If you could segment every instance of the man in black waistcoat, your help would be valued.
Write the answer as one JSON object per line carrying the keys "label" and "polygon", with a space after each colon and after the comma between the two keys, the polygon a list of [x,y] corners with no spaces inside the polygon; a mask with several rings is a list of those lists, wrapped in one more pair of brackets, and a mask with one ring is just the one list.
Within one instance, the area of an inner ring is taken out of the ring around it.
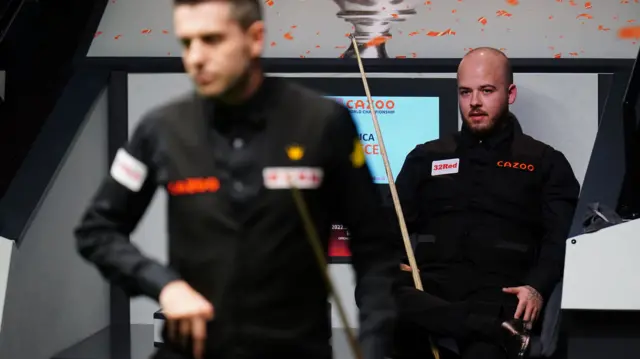
{"label": "man in black waistcoat", "polygon": [[[254,359],[285,358],[328,359],[332,357],[330,315],[328,311],[327,288],[291,192],[294,187],[300,190],[326,252],[332,222],[345,223],[352,234],[350,244],[356,277],[356,301],[360,310],[360,341],[365,359],[383,359],[384,341],[396,315],[391,288],[400,258],[393,255],[394,247],[380,198],[367,166],[356,128],[348,109],[315,92],[281,78],[265,77],[259,61],[264,48],[264,28],[260,0],[174,0],[175,32],[182,43],[184,67],[196,84],[197,93],[182,96],[146,114],[126,144],[117,152],[111,170],[76,230],[79,252],[106,277],[131,295],[143,295],[158,300],[167,320],[163,347],[157,351],[155,359]],[[168,193],[168,266],[143,255],[128,239],[159,187]]]}
{"label": "man in black waistcoat", "polygon": [[506,357],[510,354],[521,359],[528,354],[529,327],[540,317],[544,303],[562,277],[566,238],[571,224],[579,192],[579,185],[566,158],[557,150],[524,134],[508,106],[515,101],[517,92],[508,58],[501,52],[491,48],[479,48],[467,54],[459,65],[458,74],[459,104],[464,126],[459,133],[420,145],[410,152],[397,179],[397,188],[409,231],[418,241],[416,256],[425,292],[416,291],[406,263],[395,288],[399,311],[399,320],[395,346],[398,352],[411,353],[418,349],[416,344],[428,353],[426,340],[415,342],[416,336],[426,338],[426,333],[456,338],[463,358],[493,359]]}

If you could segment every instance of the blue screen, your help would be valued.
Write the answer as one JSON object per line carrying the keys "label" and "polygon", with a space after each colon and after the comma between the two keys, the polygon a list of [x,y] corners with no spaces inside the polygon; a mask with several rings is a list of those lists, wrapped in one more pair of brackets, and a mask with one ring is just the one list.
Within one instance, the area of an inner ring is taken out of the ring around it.
{"label": "blue screen", "polygon": [[[439,97],[372,97],[393,176],[395,180],[402,167],[407,154],[419,144],[439,138]],[[386,172],[378,140],[366,97],[332,96],[327,96],[349,108],[359,133],[369,167],[376,184],[388,184]]]}

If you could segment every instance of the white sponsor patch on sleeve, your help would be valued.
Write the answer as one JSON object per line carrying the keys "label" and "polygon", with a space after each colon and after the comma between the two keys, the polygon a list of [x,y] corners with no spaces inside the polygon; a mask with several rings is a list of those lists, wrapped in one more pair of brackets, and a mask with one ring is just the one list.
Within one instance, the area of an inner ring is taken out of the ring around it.
{"label": "white sponsor patch on sleeve", "polygon": [[148,170],[147,166],[131,155],[125,150],[121,148],[118,151],[113,162],[110,172],[113,179],[125,187],[134,192],[139,192],[147,176]]}

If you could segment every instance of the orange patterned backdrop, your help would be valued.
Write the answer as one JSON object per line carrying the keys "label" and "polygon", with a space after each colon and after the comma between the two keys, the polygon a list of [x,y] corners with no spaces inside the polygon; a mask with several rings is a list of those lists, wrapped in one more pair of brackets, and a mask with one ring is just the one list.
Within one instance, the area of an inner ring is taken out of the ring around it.
{"label": "orange patterned backdrop", "polygon": [[[457,58],[476,46],[491,46],[503,49],[511,58],[636,58],[640,33],[636,26],[640,24],[640,0],[594,0],[590,1],[554,0],[406,0],[401,7],[390,5],[392,0],[378,0],[376,6],[366,9],[378,11],[394,20],[402,18],[402,22],[391,21],[389,36],[379,37],[374,41],[386,41],[389,58]],[[362,0],[263,0],[268,31],[268,44],[265,57],[335,58],[342,55],[351,40],[346,36],[355,30],[353,24],[337,16],[339,5]],[[180,47],[172,35],[171,0],[111,0],[106,9],[88,56],[180,56]],[[415,15],[405,15],[397,10],[415,8]]]}

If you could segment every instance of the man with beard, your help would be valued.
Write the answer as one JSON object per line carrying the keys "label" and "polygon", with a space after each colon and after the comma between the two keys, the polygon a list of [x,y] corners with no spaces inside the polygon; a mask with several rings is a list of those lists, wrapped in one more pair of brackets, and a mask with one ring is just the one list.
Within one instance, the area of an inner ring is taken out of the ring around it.
{"label": "man with beard", "polygon": [[579,185],[566,158],[557,150],[524,134],[509,107],[516,99],[517,91],[509,61],[503,53],[493,48],[479,48],[467,54],[460,63],[458,70],[459,106],[464,122],[459,133],[417,146],[408,156],[397,179],[397,188],[409,232],[417,237],[416,257],[425,292],[416,291],[407,264],[400,265],[404,271],[395,288],[399,319],[395,347],[409,356],[417,350],[416,344],[429,351],[425,341],[412,342],[412,338],[424,338],[429,334],[456,338],[463,359],[486,359],[512,357],[523,358],[528,355],[529,329],[540,317],[544,303],[562,277],[565,243],[572,220],[579,192]]}
{"label": "man with beard", "polygon": [[[356,300],[360,310],[360,340],[365,358],[383,359],[383,341],[395,316],[391,287],[400,257],[393,257],[394,247],[380,198],[369,172],[355,126],[348,109],[316,93],[282,79],[264,77],[259,58],[264,48],[264,24],[259,0],[174,0],[174,30],[183,45],[183,64],[198,90],[148,113],[127,142],[116,154],[111,170],[76,230],[79,252],[111,282],[125,289],[129,295],[145,295],[158,300],[168,323],[164,330],[164,346],[156,352],[155,358],[259,359],[280,358],[331,359],[331,329],[326,287],[291,192],[294,187],[300,191],[326,251],[332,221],[346,224],[352,235],[350,247],[357,281]],[[158,186],[168,191],[168,266],[144,256],[127,238],[145,212]]]}

